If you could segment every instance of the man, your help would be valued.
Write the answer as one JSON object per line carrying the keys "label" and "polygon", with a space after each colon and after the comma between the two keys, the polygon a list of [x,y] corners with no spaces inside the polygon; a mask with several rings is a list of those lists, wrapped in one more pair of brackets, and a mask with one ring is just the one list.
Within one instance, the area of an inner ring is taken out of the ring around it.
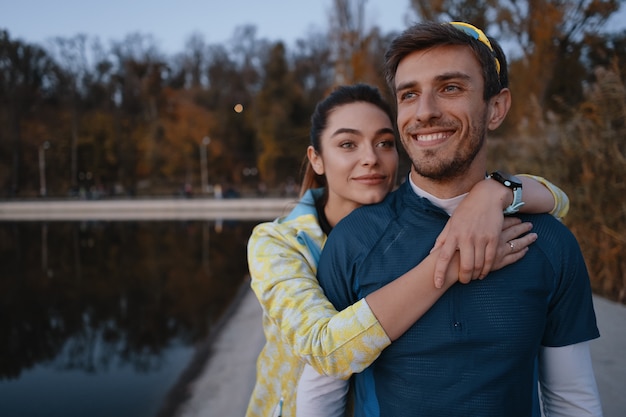
{"label": "man", "polygon": [[[602,414],[587,343],[598,336],[587,270],[575,237],[558,221],[548,214],[519,216],[533,223],[533,230],[539,237],[522,260],[490,274],[485,279],[452,286],[422,319],[384,351],[372,366],[354,377],[355,416],[537,416],[537,369],[545,411],[548,416],[598,416]],[[500,126],[511,105],[505,56],[500,47],[474,26],[455,22],[446,24],[428,23],[414,25],[394,40],[386,54],[387,79],[397,99],[397,119],[401,140],[413,164],[407,181],[381,203],[356,210],[335,227],[323,251],[318,270],[319,281],[336,308],[341,310],[409,270],[428,254],[450,215],[471,187],[486,177],[486,132]],[[493,178],[511,186],[516,197],[506,213],[511,214],[519,208],[520,186],[513,179],[497,173]]]}

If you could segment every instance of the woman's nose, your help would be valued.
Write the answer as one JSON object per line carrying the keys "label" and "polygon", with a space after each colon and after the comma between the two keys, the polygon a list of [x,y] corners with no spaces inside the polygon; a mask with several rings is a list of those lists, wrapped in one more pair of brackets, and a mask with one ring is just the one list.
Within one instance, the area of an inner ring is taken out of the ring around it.
{"label": "woman's nose", "polygon": [[362,148],[362,152],[361,159],[363,165],[373,165],[377,163],[378,159],[378,155],[374,146],[373,145],[369,145]]}

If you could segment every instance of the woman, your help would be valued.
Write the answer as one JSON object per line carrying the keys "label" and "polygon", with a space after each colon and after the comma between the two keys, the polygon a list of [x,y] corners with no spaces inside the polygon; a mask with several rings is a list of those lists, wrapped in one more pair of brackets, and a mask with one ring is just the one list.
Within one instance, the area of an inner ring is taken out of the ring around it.
{"label": "woman", "polygon": [[[344,413],[348,377],[370,365],[386,347],[426,312],[445,290],[458,281],[460,272],[464,273],[463,282],[482,277],[491,269],[499,269],[522,258],[537,235],[528,232],[532,226],[515,219],[503,219],[502,211],[511,201],[510,190],[492,180],[483,181],[472,190],[452,216],[446,231],[429,257],[404,275],[343,311],[337,312],[325,297],[315,277],[318,258],[327,235],[335,224],[357,207],[381,201],[395,184],[398,160],[391,110],[375,88],[364,85],[340,87],[319,103],[312,117],[311,144],[307,150],[308,165],[300,202],[288,216],[256,226],[249,241],[248,258],[253,289],[263,308],[263,322],[266,344],[257,361],[257,380],[246,416],[290,416],[303,415],[338,416]],[[560,209],[566,210],[567,198],[554,186],[551,191],[533,179],[524,178],[526,211],[545,212],[555,209],[555,198]],[[460,271],[460,255],[452,256],[441,290],[435,287],[433,280],[437,260],[444,245],[459,247],[461,255],[468,252],[473,265]],[[304,387],[316,386],[314,391],[299,391],[301,379]]]}

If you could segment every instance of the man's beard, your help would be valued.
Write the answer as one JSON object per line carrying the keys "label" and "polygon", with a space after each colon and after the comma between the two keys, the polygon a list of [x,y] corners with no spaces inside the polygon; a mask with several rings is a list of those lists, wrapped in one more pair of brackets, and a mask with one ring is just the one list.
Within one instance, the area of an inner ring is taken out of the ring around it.
{"label": "man's beard", "polygon": [[448,182],[456,179],[466,174],[475,158],[484,145],[486,134],[485,122],[473,127],[464,140],[468,142],[469,146],[459,147],[455,153],[451,160],[439,160],[437,151],[431,150],[425,150],[422,154],[422,160],[412,159],[413,169],[421,176],[439,182]]}

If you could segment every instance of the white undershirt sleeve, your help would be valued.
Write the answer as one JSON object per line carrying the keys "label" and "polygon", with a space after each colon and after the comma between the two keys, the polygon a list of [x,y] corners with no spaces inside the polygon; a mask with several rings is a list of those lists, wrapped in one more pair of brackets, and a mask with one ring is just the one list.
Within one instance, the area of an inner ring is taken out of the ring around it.
{"label": "white undershirt sleeve", "polygon": [[541,347],[539,353],[539,379],[541,391],[543,414],[547,417],[602,417],[602,409],[593,369],[589,347],[589,341],[562,347]]}
{"label": "white undershirt sleeve", "polygon": [[349,381],[327,376],[321,375],[314,370],[310,365],[306,364],[304,368],[297,387],[296,404],[296,417],[341,417],[345,416],[345,410],[349,385]]}

